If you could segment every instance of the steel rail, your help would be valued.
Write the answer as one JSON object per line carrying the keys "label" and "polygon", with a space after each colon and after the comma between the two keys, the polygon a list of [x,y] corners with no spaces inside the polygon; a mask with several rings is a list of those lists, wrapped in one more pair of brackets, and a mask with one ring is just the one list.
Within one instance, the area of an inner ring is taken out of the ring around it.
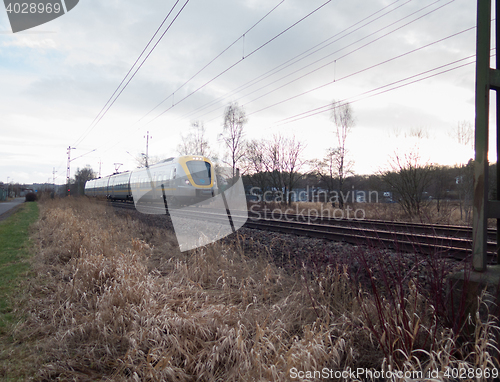
{"label": "steel rail", "polygon": [[[248,221],[244,214],[232,213],[232,220],[240,226],[246,220],[243,226],[247,228],[291,234],[358,245],[380,246],[401,251],[452,257],[461,260],[471,255],[472,243],[470,236],[471,230],[466,227],[393,222],[376,220],[336,219],[309,219],[300,214],[283,214],[281,219],[277,219],[277,214],[266,214],[265,218],[261,212],[248,211]],[[187,208],[175,210],[175,217],[218,223],[227,223],[227,215],[214,212],[204,208]],[[497,246],[495,241],[488,241],[488,251],[491,261],[495,255]],[[134,209],[133,203],[114,202],[111,206]]]}
{"label": "steel rail", "polygon": [[[341,226],[351,226],[356,223],[359,227],[377,228],[398,231],[409,231],[413,233],[427,234],[437,236],[455,237],[472,238],[472,228],[470,227],[455,225],[433,224],[402,222],[368,219],[360,219],[352,218],[348,219],[314,215],[282,213],[280,214],[273,211],[259,210],[253,209],[248,212],[254,216],[262,216],[269,219],[309,222],[317,224],[325,224]],[[488,241],[496,241],[496,229],[488,229]]]}

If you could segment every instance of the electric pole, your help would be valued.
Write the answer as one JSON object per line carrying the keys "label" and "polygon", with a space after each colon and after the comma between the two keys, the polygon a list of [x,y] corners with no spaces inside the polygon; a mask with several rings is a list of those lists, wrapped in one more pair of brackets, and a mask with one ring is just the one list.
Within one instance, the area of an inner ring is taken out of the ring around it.
{"label": "electric pole", "polygon": [[68,157],[67,168],[67,195],[71,194],[70,193],[70,166],[71,158],[70,160],[71,151],[72,149],[76,149],[76,148],[69,146],[67,150]]}
{"label": "electric pole", "polygon": [[56,189],[55,184],[55,174],[57,171],[56,172],[55,167],[53,167],[53,191],[55,196],[55,193]]}
{"label": "electric pole", "polygon": [[150,131],[147,131],[147,135],[143,138],[146,138],[147,142],[146,143],[146,155],[145,159],[146,163],[146,167],[149,167],[148,160],[148,153],[149,139],[153,137],[150,137],[149,132]]}

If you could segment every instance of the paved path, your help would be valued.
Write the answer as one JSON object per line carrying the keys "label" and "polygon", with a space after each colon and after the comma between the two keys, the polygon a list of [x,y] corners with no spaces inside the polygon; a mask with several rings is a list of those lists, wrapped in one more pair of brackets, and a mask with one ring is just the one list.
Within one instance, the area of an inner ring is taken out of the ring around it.
{"label": "paved path", "polygon": [[4,202],[0,203],[0,221],[5,216],[1,216],[5,214],[6,214],[5,218],[6,217],[8,216],[7,212],[25,201],[25,197],[20,197],[8,202]]}

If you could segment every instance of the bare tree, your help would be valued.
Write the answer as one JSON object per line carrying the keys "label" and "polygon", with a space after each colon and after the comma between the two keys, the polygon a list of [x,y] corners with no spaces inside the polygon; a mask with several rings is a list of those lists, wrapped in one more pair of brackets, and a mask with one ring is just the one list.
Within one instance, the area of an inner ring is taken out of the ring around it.
{"label": "bare tree", "polygon": [[137,168],[142,168],[154,165],[155,164],[160,162],[163,158],[159,156],[151,156],[151,155],[147,157],[145,153],[141,153],[133,158],[135,159],[137,166]]}
{"label": "bare tree", "polygon": [[343,202],[341,191],[343,188],[344,181],[348,174],[353,174],[352,170],[354,163],[352,160],[348,160],[345,156],[342,156],[342,151],[338,148],[329,148],[322,160],[317,162],[316,167],[316,171],[320,179],[326,186],[330,195],[336,190],[339,191],[336,199],[340,206],[342,206]]}
{"label": "bare tree", "polygon": [[280,135],[275,135],[273,140],[262,140],[263,160],[263,165],[268,176],[269,184],[271,187],[273,192],[282,192],[284,187],[283,172],[283,143],[284,138]]}
{"label": "bare tree", "polygon": [[472,216],[472,202],[474,191],[473,192],[474,163],[471,158],[467,164],[462,163],[458,165],[458,174],[455,181],[458,194],[460,215],[460,219],[469,222]]}
{"label": "bare tree", "polygon": [[180,155],[200,155],[204,156],[209,157],[211,156],[210,147],[209,143],[206,137],[206,129],[202,121],[195,121],[191,123],[191,128],[189,132],[185,135],[181,135],[181,143],[177,146],[177,150]]}
{"label": "bare tree", "polygon": [[319,178],[326,186],[330,195],[335,189],[337,171],[336,166],[336,149],[332,148],[326,149],[326,154],[322,160],[316,160],[315,165],[315,169],[317,174]]}
{"label": "bare tree", "polygon": [[[466,222],[469,220],[472,208],[473,184],[473,169],[472,162],[470,161],[466,163],[461,162],[458,166],[458,174],[456,178],[456,182],[458,193],[460,216],[461,220],[465,218]],[[472,149],[474,142],[474,128],[471,122],[463,120],[463,121],[458,122],[456,129],[453,130],[451,135],[456,139],[458,143],[466,148]]]}
{"label": "bare tree", "polygon": [[[443,216],[447,214],[449,218],[449,212],[448,208],[443,208],[443,200],[447,200],[447,194],[454,182],[453,177],[449,174],[451,174],[450,167],[441,165],[437,165],[432,167],[432,180],[430,188],[432,194],[432,198],[436,201],[436,206],[437,212]],[[444,207],[447,207],[448,203],[444,203]]]}
{"label": "bare tree", "polygon": [[262,141],[261,149],[263,154],[262,157],[262,165],[269,177],[269,184],[274,190],[283,195],[284,200],[289,204],[292,203],[291,194],[296,187],[297,183],[304,175],[301,171],[307,163],[303,156],[303,152],[305,148],[304,144],[296,139],[294,136],[290,137],[285,137],[279,134],[274,136],[272,140]]}
{"label": "bare tree", "polygon": [[223,131],[221,135],[221,138],[225,145],[228,152],[229,159],[224,162],[231,166],[233,170],[233,176],[235,175],[238,162],[241,160],[245,153],[244,127],[247,122],[246,114],[243,108],[236,103],[231,103],[225,108],[224,116]]}
{"label": "bare tree", "polygon": [[473,124],[469,121],[464,120],[458,122],[456,129],[454,129],[451,135],[456,139],[457,139],[458,143],[464,146],[469,147],[473,147],[474,129]]}
{"label": "bare tree", "polygon": [[346,176],[352,169],[352,162],[347,161],[346,156],[347,156],[346,143],[348,136],[355,124],[354,114],[351,106],[348,102],[341,104],[340,102],[332,101],[332,109],[331,119],[335,125],[335,134],[337,138],[338,147],[334,151],[330,151],[330,154],[335,154],[331,159],[335,158],[335,163],[338,180],[338,189],[340,197],[338,199],[341,209],[343,205],[343,187]]}
{"label": "bare tree", "polygon": [[249,179],[252,185],[253,186],[259,188],[262,193],[269,185],[268,175],[266,171],[265,160],[265,149],[266,145],[264,140],[251,140],[246,147],[246,154],[244,157],[244,172],[250,176]]}
{"label": "bare tree", "polygon": [[421,163],[421,159],[417,148],[403,155],[395,153],[390,164],[391,169],[383,174],[384,179],[398,196],[398,200],[404,211],[408,214],[410,218],[416,216],[420,216],[423,204],[425,200],[424,191],[430,184],[432,180],[431,171],[432,173],[432,165],[425,163]]}
{"label": "bare tree", "polygon": [[297,183],[304,175],[301,171],[307,162],[303,157],[303,152],[306,146],[301,142],[296,140],[295,136],[284,138],[283,157],[284,162],[283,165],[283,177],[285,185],[285,193],[287,196],[287,200],[288,204],[291,204],[291,199],[290,195],[296,187]]}
{"label": "bare tree", "polygon": [[423,127],[415,127],[410,129],[410,131],[405,133],[404,136],[406,138],[414,138],[418,141],[420,141],[424,139],[429,139],[429,133],[427,129]]}

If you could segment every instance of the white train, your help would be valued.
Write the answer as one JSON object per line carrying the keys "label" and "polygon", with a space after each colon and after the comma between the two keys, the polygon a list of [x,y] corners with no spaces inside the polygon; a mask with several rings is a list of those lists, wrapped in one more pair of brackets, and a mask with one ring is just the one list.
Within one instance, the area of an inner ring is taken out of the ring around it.
{"label": "white train", "polygon": [[180,204],[192,204],[215,196],[216,183],[213,166],[208,158],[201,156],[182,156],[164,160],[154,165],[132,171],[120,173],[88,181],[85,185],[85,196],[102,197],[114,200],[133,200],[133,195],[145,195],[149,198],[163,198],[164,194],[169,203]]}

